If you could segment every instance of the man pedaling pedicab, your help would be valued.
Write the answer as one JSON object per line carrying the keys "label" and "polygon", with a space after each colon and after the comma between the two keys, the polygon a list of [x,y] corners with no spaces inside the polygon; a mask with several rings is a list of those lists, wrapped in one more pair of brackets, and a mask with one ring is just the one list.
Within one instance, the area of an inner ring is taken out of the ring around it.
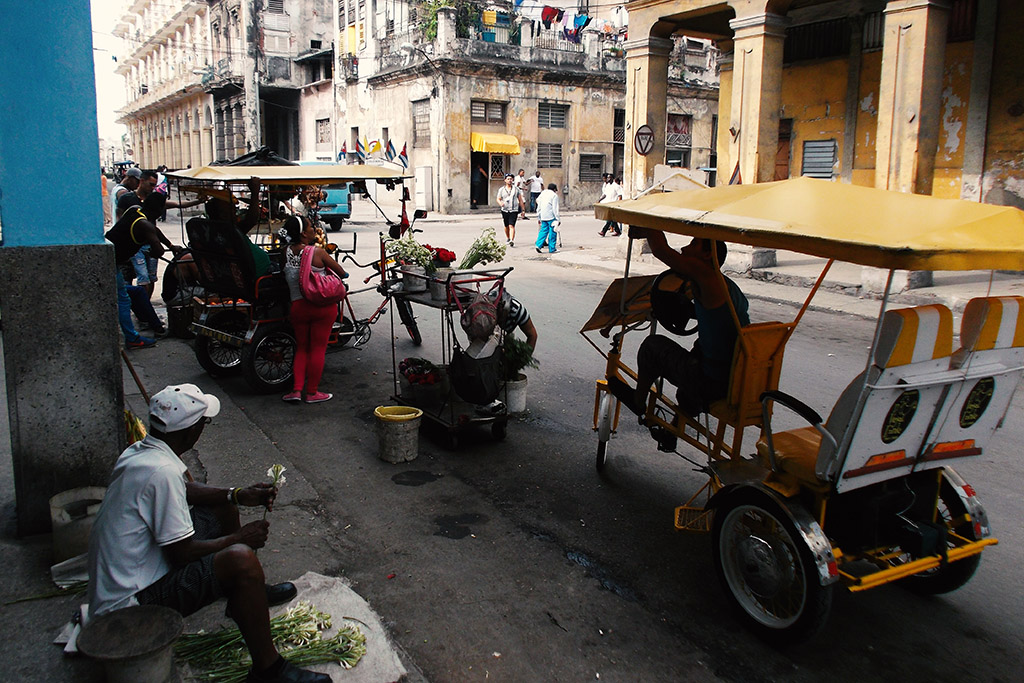
{"label": "man pedaling pedicab", "polygon": [[[726,396],[738,332],[729,305],[730,298],[741,327],[749,324],[747,299],[734,282],[719,272],[727,253],[725,242],[695,238],[678,252],[669,246],[663,232],[630,226],[630,238],[646,238],[653,254],[691,285],[698,339],[689,351],[668,337],[658,334],[648,336],[639,347],[637,358],[637,386],[632,401],[624,403],[638,415],[643,415],[652,384],[660,376],[677,387],[677,403],[681,411],[692,417],[706,411],[710,403]],[[717,244],[716,252],[712,251],[712,244]]]}

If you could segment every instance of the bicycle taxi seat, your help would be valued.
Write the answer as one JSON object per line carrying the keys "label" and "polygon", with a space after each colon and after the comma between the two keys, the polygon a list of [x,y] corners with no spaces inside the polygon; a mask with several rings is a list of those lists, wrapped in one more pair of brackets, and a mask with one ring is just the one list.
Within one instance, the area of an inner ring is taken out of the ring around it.
{"label": "bicycle taxi seat", "polygon": [[252,245],[248,238],[231,224],[202,217],[195,217],[187,222],[186,229],[202,285],[209,291],[226,298],[241,299],[255,303],[276,303],[282,296],[287,303],[287,286],[280,274],[257,276],[255,262],[251,251]]}

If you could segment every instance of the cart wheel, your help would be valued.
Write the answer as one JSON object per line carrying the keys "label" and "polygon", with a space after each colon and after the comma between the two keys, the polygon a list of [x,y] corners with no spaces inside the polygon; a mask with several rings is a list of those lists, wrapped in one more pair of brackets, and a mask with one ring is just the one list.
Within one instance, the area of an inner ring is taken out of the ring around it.
{"label": "cart wheel", "polygon": [[713,526],[713,548],[715,565],[719,578],[744,622],[762,638],[776,645],[796,643],[811,637],[824,625],[831,606],[832,586],[820,586],[812,553],[783,509],[765,494],[750,488],[739,492],[715,511]]}
{"label": "cart wheel", "polygon": [[402,323],[406,328],[415,347],[422,345],[422,338],[417,326],[413,312],[411,303],[403,299],[396,299],[395,304]]}
{"label": "cart wheel", "polygon": [[491,432],[492,436],[495,440],[502,441],[506,438],[507,432],[507,421],[500,420],[492,423],[491,428]]}
{"label": "cart wheel", "polygon": [[292,368],[296,347],[296,342],[289,326],[281,323],[260,326],[249,345],[242,349],[241,362],[245,379],[256,392],[269,393],[281,390],[288,386],[292,378]]}
{"label": "cart wheel", "polygon": [[[924,595],[943,594],[960,588],[970,580],[980,564],[981,555],[977,554],[903,579],[900,584],[911,591]],[[944,522],[950,531],[972,540],[979,540],[966,507],[955,491],[951,482],[944,478],[941,485],[937,502],[938,520]]]}
{"label": "cart wheel", "polygon": [[337,330],[338,334],[338,347],[344,347],[350,344],[354,339],[356,335],[356,325],[349,319],[343,315],[338,322],[339,326]]}
{"label": "cart wheel", "polygon": [[[198,335],[195,339],[194,350],[197,360],[203,369],[210,375],[214,377],[223,377],[237,375],[241,370],[241,348],[233,346],[209,337]],[[249,327],[248,317],[242,313],[226,311],[209,317],[207,324],[211,327],[232,335],[244,337]]]}
{"label": "cart wheel", "polygon": [[614,397],[605,391],[600,399],[598,415],[598,443],[596,461],[596,468],[599,473],[604,473],[608,459],[608,443],[610,439],[611,431],[612,415],[614,407]]}

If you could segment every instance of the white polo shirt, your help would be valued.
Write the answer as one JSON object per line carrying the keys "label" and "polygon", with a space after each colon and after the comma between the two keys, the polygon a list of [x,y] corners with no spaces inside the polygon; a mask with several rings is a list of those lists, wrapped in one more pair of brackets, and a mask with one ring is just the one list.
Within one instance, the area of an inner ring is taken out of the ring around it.
{"label": "white polo shirt", "polygon": [[172,568],[161,548],[192,536],[194,531],[186,497],[185,478],[186,466],[166,443],[150,435],[125,450],[115,464],[110,483],[90,535],[89,562],[89,593],[90,615],[95,616],[136,604],[135,593],[163,577]]}

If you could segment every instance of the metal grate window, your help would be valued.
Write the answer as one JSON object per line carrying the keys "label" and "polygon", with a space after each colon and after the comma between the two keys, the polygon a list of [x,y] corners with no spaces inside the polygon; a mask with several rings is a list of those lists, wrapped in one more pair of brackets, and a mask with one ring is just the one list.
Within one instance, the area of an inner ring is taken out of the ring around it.
{"label": "metal grate window", "polygon": [[507,155],[492,154],[490,157],[490,178],[495,179],[503,179],[508,165],[508,159]]}
{"label": "metal grate window", "polygon": [[803,142],[803,154],[801,170],[801,175],[817,178],[830,179],[834,178],[834,168],[837,158],[837,146],[835,138],[826,140],[809,140]]}
{"label": "metal grate window", "polygon": [[614,142],[624,143],[625,139],[625,110],[621,109],[614,109],[613,128],[613,138]]}
{"label": "metal grate window", "polygon": [[504,123],[506,107],[505,103],[497,102],[488,102],[477,100],[471,101],[471,120],[475,122],[486,123]]}
{"label": "metal grate window", "polygon": [[691,133],[692,115],[674,114],[668,114],[666,130],[666,147],[675,148],[688,148],[692,146],[692,137]]}
{"label": "metal grate window", "polygon": [[329,118],[316,120],[316,126],[317,144],[329,144],[331,141],[331,127]]}
{"label": "metal grate window", "polygon": [[537,147],[537,164],[539,168],[561,168],[562,164],[562,144],[539,143]]}
{"label": "metal grate window", "polygon": [[784,48],[783,62],[787,64],[797,61],[848,55],[850,42],[850,29],[846,19],[840,18],[815,23],[789,27],[786,32]]}
{"label": "metal grate window", "polygon": [[430,99],[418,100],[412,103],[413,125],[414,132],[413,141],[413,147],[430,147]]}
{"label": "metal grate window", "polygon": [[862,50],[874,50],[881,49],[883,45],[884,35],[884,16],[882,12],[873,12],[865,15],[862,32]]}
{"label": "metal grate window", "polygon": [[267,0],[266,11],[270,13],[283,14],[284,12],[284,0]]}
{"label": "metal grate window", "polygon": [[540,102],[538,110],[538,128],[561,129],[566,128],[566,123],[568,111],[568,105]]}
{"label": "metal grate window", "polygon": [[582,182],[598,182],[604,179],[602,177],[604,166],[604,155],[599,155],[580,154],[580,165],[579,180]]}

